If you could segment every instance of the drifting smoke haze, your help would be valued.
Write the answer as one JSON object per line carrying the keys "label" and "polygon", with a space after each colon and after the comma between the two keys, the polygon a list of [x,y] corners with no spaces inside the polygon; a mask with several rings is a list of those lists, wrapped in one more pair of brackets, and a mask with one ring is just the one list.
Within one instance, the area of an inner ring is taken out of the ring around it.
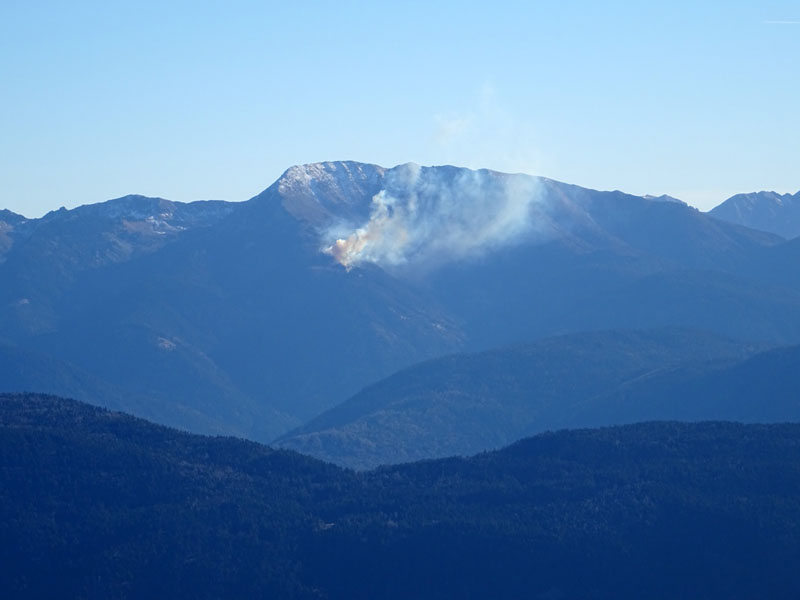
{"label": "drifting smoke haze", "polygon": [[384,189],[373,196],[369,220],[361,225],[342,224],[330,229],[326,237],[329,241],[324,250],[347,268],[369,261],[384,267],[399,267],[404,265],[431,266],[455,260],[477,256],[488,250],[523,240],[532,235],[543,236],[545,220],[542,215],[541,184],[537,178],[523,175],[510,175],[484,170],[474,171],[449,167],[423,167],[413,164],[399,166],[386,172]]}

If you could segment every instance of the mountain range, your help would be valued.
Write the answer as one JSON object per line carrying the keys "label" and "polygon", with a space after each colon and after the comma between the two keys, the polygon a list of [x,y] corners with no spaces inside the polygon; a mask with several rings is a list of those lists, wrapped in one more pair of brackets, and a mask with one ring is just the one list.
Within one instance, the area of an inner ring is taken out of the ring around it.
{"label": "mountain range", "polygon": [[0,589],[13,598],[271,597],[292,599],[385,598],[788,598],[800,595],[800,424],[800,224],[795,197],[766,192],[736,196],[705,214],[673,198],[595,191],[539,177],[458,168],[331,162],[290,167],[274,184],[246,202],[201,201],[186,204],[135,195],[48,214],[38,220],[0,210]]}
{"label": "mountain range", "polygon": [[795,266],[800,246],[776,234],[731,223],[677,202],[590,190],[544,178],[456,168],[403,165],[390,169],[352,161],[293,166],[266,190],[244,203],[200,202],[185,204],[134,196],[28,219],[6,211],[0,213],[0,336],[6,391],[38,391],[68,395],[192,431],[236,435],[267,442],[305,424],[384,378],[420,362],[453,354],[479,352],[585,331],[677,327],[767,346],[800,343],[800,277]]}

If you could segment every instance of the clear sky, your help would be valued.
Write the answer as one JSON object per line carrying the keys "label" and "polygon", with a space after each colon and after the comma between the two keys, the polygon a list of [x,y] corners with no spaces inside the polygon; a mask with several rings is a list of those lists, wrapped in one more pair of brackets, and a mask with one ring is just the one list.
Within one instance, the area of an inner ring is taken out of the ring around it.
{"label": "clear sky", "polygon": [[789,193],[800,189],[800,1],[544,2],[320,2],[166,1],[154,2],[2,0],[0,8],[0,206],[33,217],[63,205],[69,207],[135,193],[186,201],[200,199],[244,200],[264,189],[292,164],[349,159],[391,166],[401,163],[450,164],[535,174],[598,189],[618,189],[637,194],[672,194],[706,210],[734,193],[766,189]]}

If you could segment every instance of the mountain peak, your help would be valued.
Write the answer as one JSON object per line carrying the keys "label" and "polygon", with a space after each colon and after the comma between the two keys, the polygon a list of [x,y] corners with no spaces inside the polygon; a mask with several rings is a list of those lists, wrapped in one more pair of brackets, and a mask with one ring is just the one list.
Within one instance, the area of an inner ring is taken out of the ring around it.
{"label": "mountain peak", "polygon": [[735,195],[710,211],[710,215],[716,218],[752,228],[774,233],[789,239],[800,236],[800,191],[793,195],[788,193],[782,194],[772,191],[762,191]]}
{"label": "mountain peak", "polygon": [[647,195],[642,196],[644,199],[657,202],[671,202],[685,205],[687,204],[683,201],[674,197],[664,194],[657,196],[647,194]]}
{"label": "mountain peak", "polygon": [[0,221],[12,226],[16,224],[27,220],[27,218],[22,215],[13,212],[7,209],[0,209]]}
{"label": "mountain peak", "polygon": [[377,165],[348,161],[331,161],[292,166],[269,188],[257,196],[252,200],[261,201],[276,194],[285,210],[296,219],[319,229],[331,226],[334,221],[347,220],[358,221],[368,214],[370,200],[380,189],[386,169]]}
{"label": "mountain peak", "polygon": [[[648,232],[654,211],[693,229],[694,239],[717,239],[720,247],[727,246],[729,237],[757,235],[738,233],[712,219],[700,218],[683,202],[669,196],[635,196],[619,192],[601,192],[540,177],[450,166],[421,166],[411,162],[390,168],[350,161],[314,163],[292,166],[273,185],[252,200],[265,206],[279,207],[304,226],[317,247],[348,269],[370,263],[393,272],[420,275],[461,260],[482,260],[487,254],[514,246],[543,243],[557,239],[583,250],[610,245],[623,252],[655,251],[672,259],[700,261],[691,250],[677,248],[656,232]],[[771,236],[755,243],[775,243]]]}
{"label": "mountain peak", "polygon": [[155,233],[165,233],[178,231],[189,228],[213,224],[231,213],[235,207],[234,203],[222,201],[198,201],[187,203],[173,201],[158,197],[151,197],[135,194],[131,194],[95,204],[87,204],[68,210],[63,208],[49,213],[43,217],[43,221],[59,221],[63,219],[91,218],[126,224],[143,223]]}
{"label": "mountain peak", "polygon": [[107,218],[114,219],[125,218],[123,219],[143,220],[149,217],[157,217],[167,218],[171,217],[178,203],[158,197],[151,197],[135,194],[131,194],[96,204],[84,205],[74,209],[78,211],[83,211]]}

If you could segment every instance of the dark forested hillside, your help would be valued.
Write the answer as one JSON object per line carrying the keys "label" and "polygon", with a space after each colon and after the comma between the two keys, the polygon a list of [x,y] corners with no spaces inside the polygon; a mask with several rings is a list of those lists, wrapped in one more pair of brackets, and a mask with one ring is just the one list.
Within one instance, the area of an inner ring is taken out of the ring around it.
{"label": "dark forested hillside", "polygon": [[[632,390],[637,382],[682,380],[685,372],[713,371],[746,358],[764,346],[735,341],[704,332],[672,329],[641,331],[619,330],[556,336],[531,344],[514,346],[482,353],[453,355],[411,367],[364,389],[352,398],[277,441],[278,445],[344,465],[359,468],[460,454],[465,455],[503,446],[530,434],[573,425],[593,426],[646,420],[632,415],[653,419],[678,418],[684,406],[695,404],[697,395],[673,394],[668,402],[638,402],[634,395],[629,403],[617,406],[606,398],[618,390]],[[704,418],[743,418],[739,412],[727,412],[724,400],[718,397],[704,414]],[[793,411],[785,406],[775,413],[790,421],[800,417],[800,407]]]}
{"label": "dark forested hillside", "polygon": [[45,598],[246,597],[251,596],[310,597],[309,589],[298,580],[297,539],[317,527],[314,502],[325,497],[340,484],[346,487],[352,478],[337,469],[299,455],[229,438],[204,438],[153,425],[127,416],[56,398],[29,396],[3,396],[0,405],[2,452],[0,507],[2,589],[12,598]]}
{"label": "dark forested hillside", "polygon": [[744,422],[800,422],[800,346],[792,346],[768,350],[734,364],[697,364],[659,371],[629,382],[608,393],[583,402],[573,410],[572,417],[563,423],[567,426],[598,426],[667,418],[684,420],[727,419]]}
{"label": "dark forested hillside", "polygon": [[181,433],[125,416],[54,397],[4,395],[0,401],[0,587],[12,598],[278,597],[283,598],[715,598],[796,597],[800,592],[800,533],[800,425],[740,425],[728,423],[659,423],[543,434],[499,451],[473,457],[420,462],[356,474],[292,453],[229,438],[208,438]]}

